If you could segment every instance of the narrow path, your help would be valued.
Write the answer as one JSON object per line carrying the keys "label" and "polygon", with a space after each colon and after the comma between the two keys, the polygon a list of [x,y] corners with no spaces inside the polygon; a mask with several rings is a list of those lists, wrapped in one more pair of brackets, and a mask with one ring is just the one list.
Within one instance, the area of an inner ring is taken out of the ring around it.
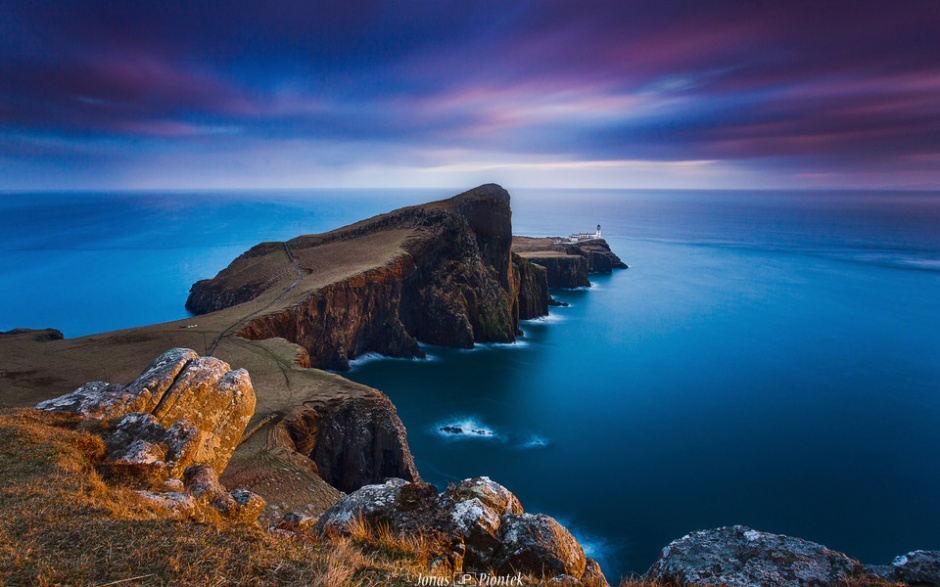
{"label": "narrow path", "polygon": [[303,276],[301,269],[292,254],[287,243],[284,241],[283,246],[288,259],[293,266],[297,274],[297,279],[286,288],[275,298],[270,302],[261,308],[247,315],[240,318],[231,324],[219,333],[207,350],[206,355],[211,355],[214,351],[221,340],[225,336],[235,327],[246,320],[266,310],[279,301],[285,295],[293,289],[301,280]]}

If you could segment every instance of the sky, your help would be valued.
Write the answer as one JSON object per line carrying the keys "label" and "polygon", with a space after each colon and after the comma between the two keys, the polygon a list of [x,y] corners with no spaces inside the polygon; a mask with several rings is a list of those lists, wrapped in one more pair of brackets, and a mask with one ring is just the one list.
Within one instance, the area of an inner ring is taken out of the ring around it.
{"label": "sky", "polygon": [[940,1],[716,0],[514,0],[290,1],[0,0],[0,190],[89,189],[192,189],[362,187],[465,187],[491,181],[514,187],[786,189],[832,188],[940,189]]}

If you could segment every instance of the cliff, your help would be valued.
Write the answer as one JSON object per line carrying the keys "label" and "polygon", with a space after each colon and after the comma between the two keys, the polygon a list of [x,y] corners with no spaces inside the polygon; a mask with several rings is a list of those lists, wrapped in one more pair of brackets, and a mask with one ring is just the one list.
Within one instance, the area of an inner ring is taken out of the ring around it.
{"label": "cliff", "polygon": [[512,259],[511,211],[509,194],[499,186],[488,184],[441,202],[399,209],[325,234],[299,237],[285,243],[263,243],[242,254],[214,278],[194,283],[186,307],[194,313],[213,312],[263,298],[288,287],[288,293],[244,320],[236,335],[253,340],[281,337],[302,346],[308,353],[310,366],[346,371],[352,358],[371,351],[394,357],[423,357],[418,342],[468,348],[479,342],[512,342],[518,333],[518,320],[547,314],[547,281],[523,258]]}
{"label": "cliff", "polygon": [[604,239],[594,239],[576,243],[572,243],[556,238],[535,238],[518,236],[513,238],[513,250],[519,257],[546,269],[548,286],[554,288],[590,287],[588,273],[610,273],[615,269],[629,268],[610,248]]}

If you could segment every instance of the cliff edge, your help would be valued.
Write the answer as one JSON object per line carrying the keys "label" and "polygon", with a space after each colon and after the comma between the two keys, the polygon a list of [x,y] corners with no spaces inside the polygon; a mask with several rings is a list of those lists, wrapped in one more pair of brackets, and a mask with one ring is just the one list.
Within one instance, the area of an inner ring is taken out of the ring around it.
{"label": "cliff edge", "polygon": [[280,337],[302,346],[309,355],[309,366],[346,371],[352,358],[371,351],[394,357],[424,357],[418,342],[468,348],[479,342],[513,342],[519,332],[518,321],[547,314],[547,281],[522,257],[513,257],[510,196],[502,187],[489,183],[444,201],[399,209],[325,234],[302,236],[283,243],[261,243],[240,256],[214,278],[194,283],[185,307],[200,315],[280,295],[241,322],[235,334],[253,340]]}

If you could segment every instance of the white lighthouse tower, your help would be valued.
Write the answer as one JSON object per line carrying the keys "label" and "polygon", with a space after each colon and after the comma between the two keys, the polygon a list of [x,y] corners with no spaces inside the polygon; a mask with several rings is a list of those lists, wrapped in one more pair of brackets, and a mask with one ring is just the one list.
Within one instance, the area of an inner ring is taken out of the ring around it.
{"label": "white lighthouse tower", "polygon": [[599,223],[596,228],[595,238],[600,239],[601,237],[601,226]]}

